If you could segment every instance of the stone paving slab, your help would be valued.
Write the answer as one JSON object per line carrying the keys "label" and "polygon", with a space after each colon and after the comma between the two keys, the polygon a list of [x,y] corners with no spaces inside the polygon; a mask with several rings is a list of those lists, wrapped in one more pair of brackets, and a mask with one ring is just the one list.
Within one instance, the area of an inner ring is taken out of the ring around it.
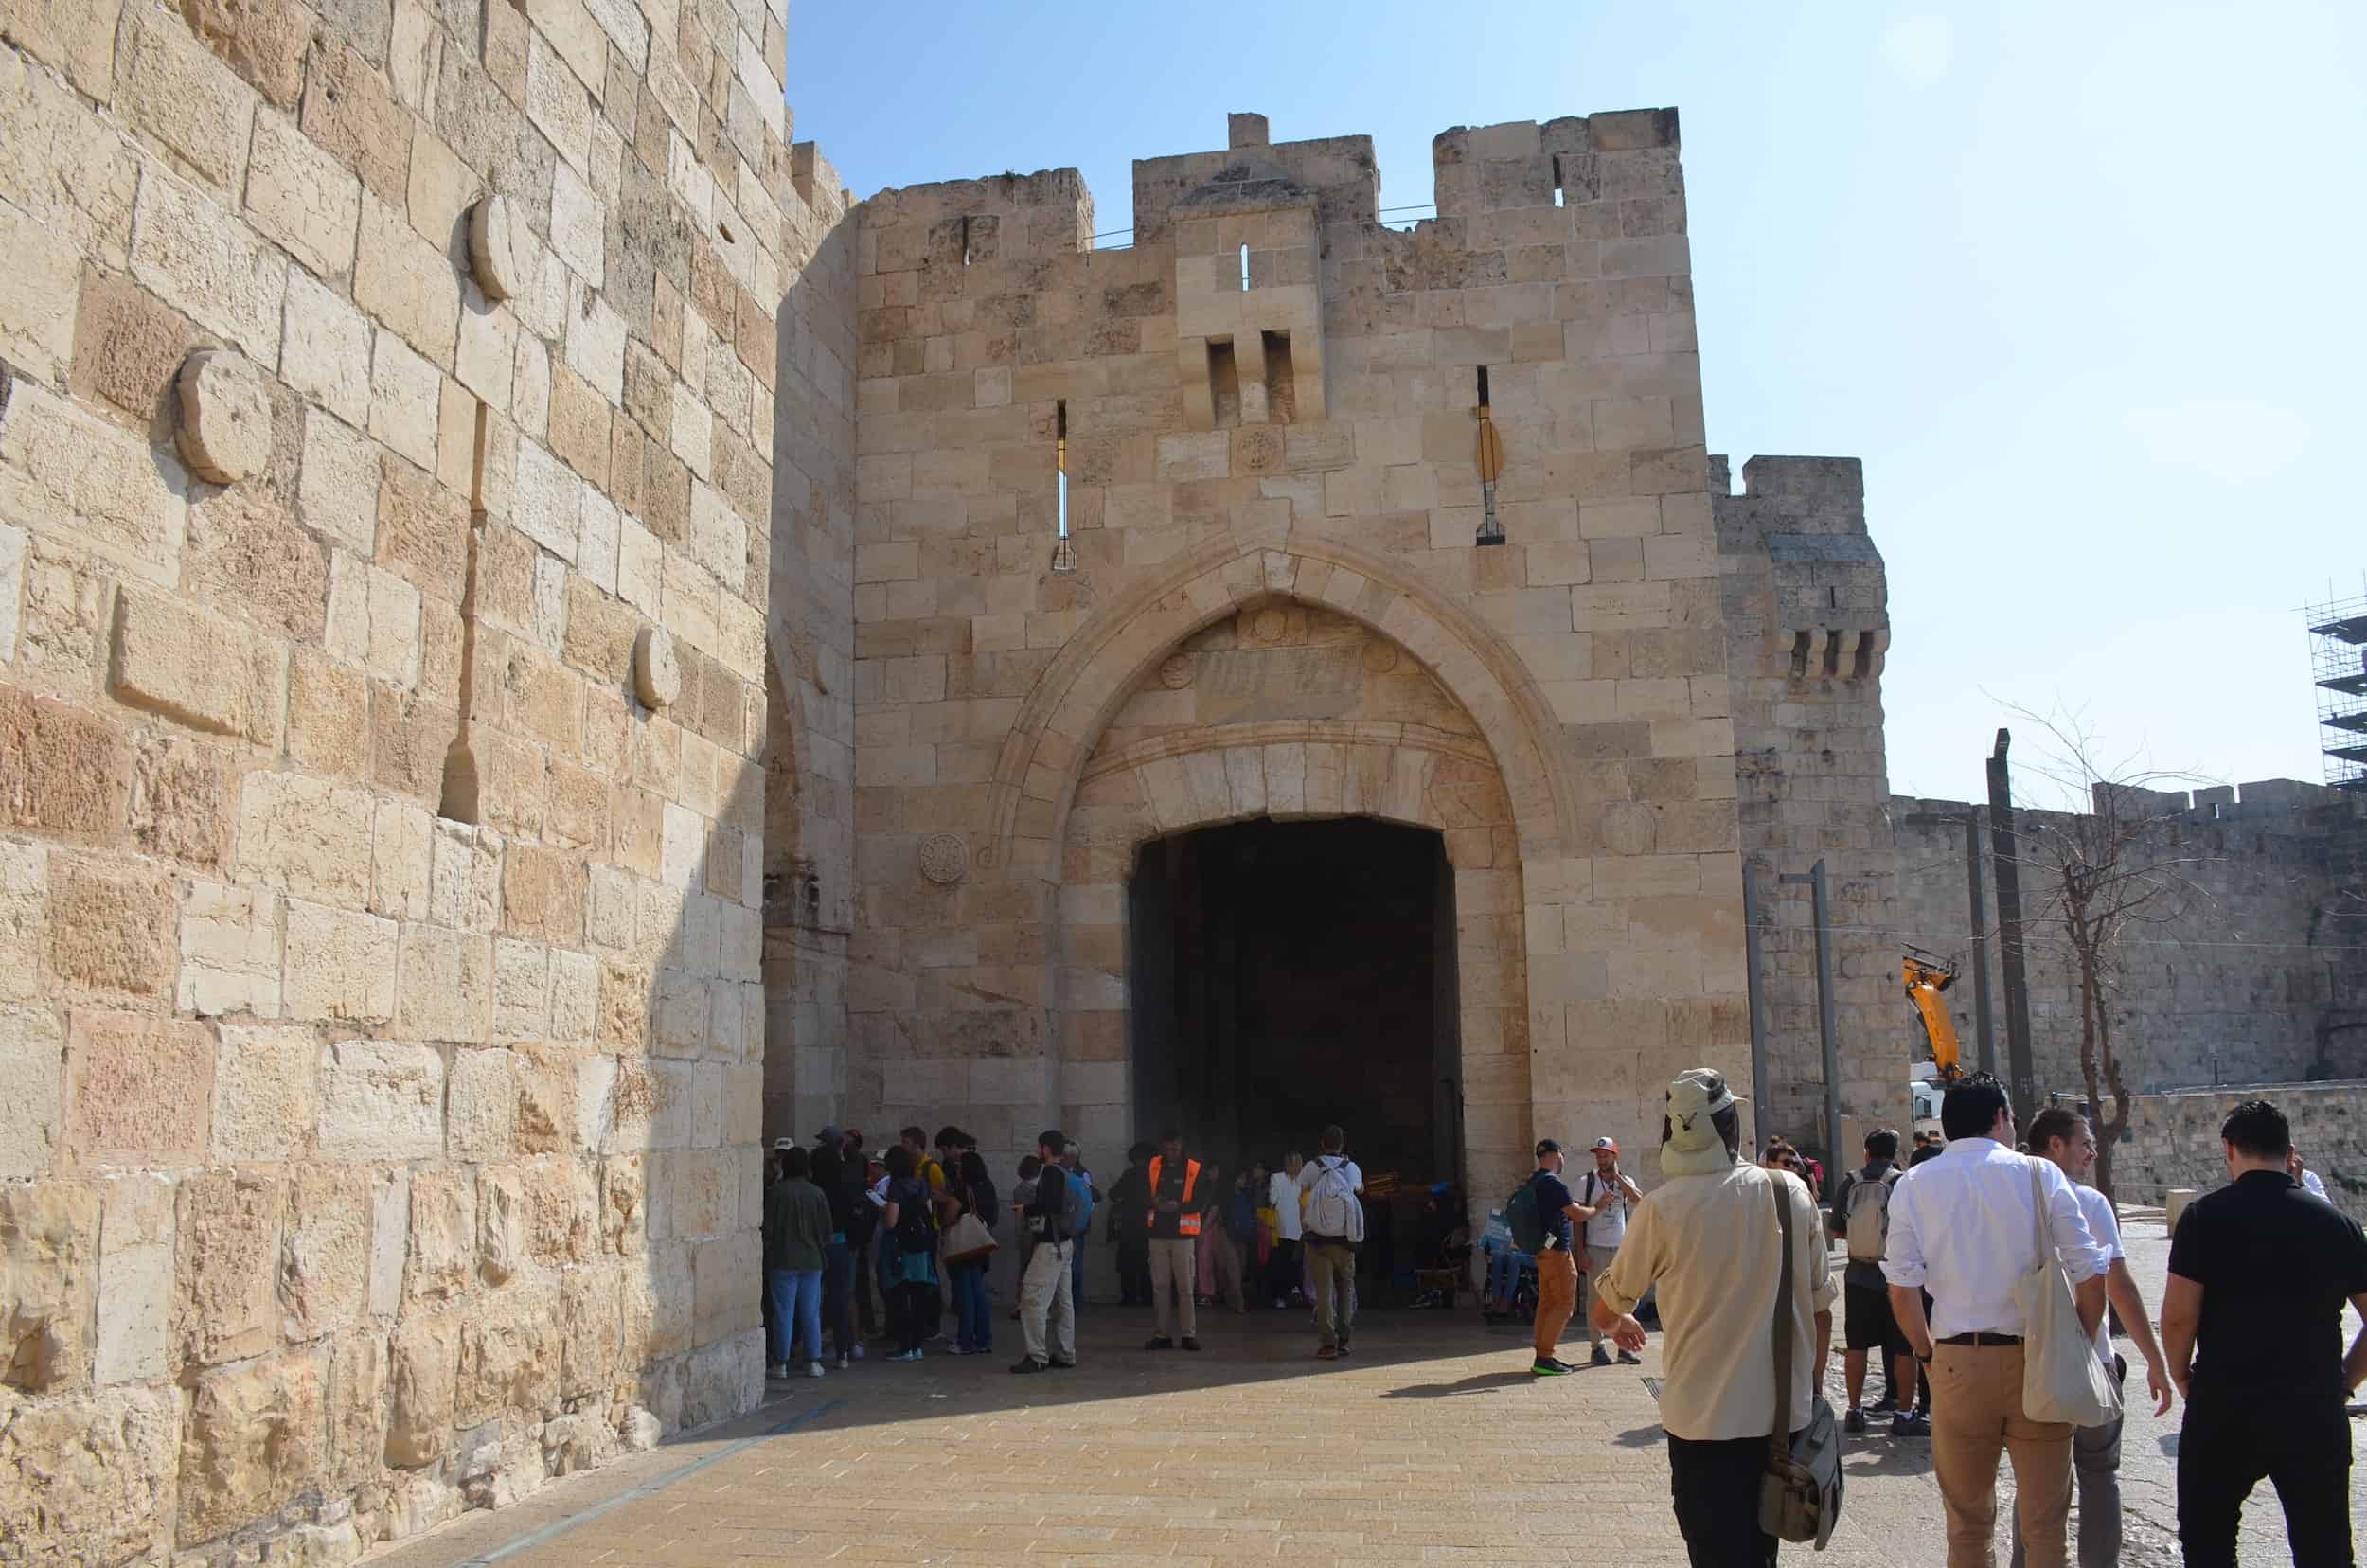
{"label": "stone paving slab", "polygon": [[[1010,1377],[1016,1334],[993,1357],[932,1356],[917,1366],[870,1360],[822,1381],[772,1384],[774,1398],[752,1418],[555,1487],[511,1510],[472,1517],[371,1559],[383,1568],[451,1568],[462,1564],[740,1568],[755,1562],[1003,1565],[1218,1564],[1613,1563],[1680,1568],[1685,1558],[1668,1510],[1665,1452],[1652,1389],[1661,1370],[1657,1339],[1641,1368],[1608,1368],[1543,1381],[1528,1377],[1525,1333],[1478,1327],[1468,1313],[1371,1313],[1347,1362],[1311,1361],[1312,1337],[1299,1314],[1204,1315],[1206,1352],[1142,1352],[1147,1311],[1088,1308],[1077,1372]],[[1846,1517],[1822,1562],[1839,1568],[1941,1561],[1945,1538],[1927,1441],[1893,1441],[1878,1433],[1850,1442]],[[2132,1416],[2127,1442],[2127,1565],[2175,1563],[2171,1417]],[[2266,1491],[2247,1513],[2246,1561],[2284,1561],[2281,1518]],[[2129,1248],[2149,1298],[2158,1299],[2166,1245],[2156,1225]],[[606,1504],[609,1510],[546,1538],[536,1535]]]}

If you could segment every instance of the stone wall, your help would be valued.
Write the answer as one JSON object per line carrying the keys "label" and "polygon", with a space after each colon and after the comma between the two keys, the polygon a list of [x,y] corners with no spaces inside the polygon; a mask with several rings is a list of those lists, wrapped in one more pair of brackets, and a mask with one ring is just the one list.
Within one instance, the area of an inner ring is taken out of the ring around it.
{"label": "stone wall", "polygon": [[[263,1542],[333,1561],[756,1399],[757,1154],[765,1010],[759,981],[768,584],[783,574],[774,550],[775,385],[789,358],[805,423],[799,548],[827,561],[846,535],[844,419],[848,315],[826,284],[797,318],[820,351],[784,356],[774,310],[838,220],[838,197],[787,144],[778,0],[0,0],[0,1541],[27,1560],[252,1562]],[[845,779],[845,639],[800,664],[815,780]],[[817,797],[807,832],[844,868],[845,813]]]}
{"label": "stone wall", "polygon": [[[1273,606],[1355,620],[1468,713],[1505,817],[1483,864],[1459,865],[1465,1062],[1493,1059],[1491,1098],[1468,1113],[1475,1181],[1508,1181],[1534,1129],[1645,1136],[1671,1064],[1744,1065],[1733,746],[1674,113],[1652,111],[1447,132],[1433,149],[1438,218],[1405,233],[1381,226],[1368,139],[1268,144],[1262,116],[1235,116],[1228,149],[1137,163],[1132,248],[1091,251],[1092,201],[1071,170],[884,191],[859,209],[855,622],[857,888],[850,968],[848,1113],[858,1121],[974,1121],[990,1142],[1050,1120],[1091,1128],[1106,1170],[1124,1133],[1125,984],[1118,854],[1077,845],[1078,779],[1123,704],[1191,636]],[[1272,812],[1417,812],[1433,791],[1312,766],[1306,735],[1219,738],[1219,720],[1194,715],[1199,757],[1238,754],[1158,804],[1160,831]],[[1485,506],[1474,460],[1481,370],[1507,458],[1495,499],[1508,543],[1475,548]],[[1070,570],[1058,533],[1065,420]]]}
{"label": "stone wall", "polygon": [[1824,1086],[1811,888],[1779,880],[1826,865],[1842,1114],[1903,1126],[1914,1026],[1900,999],[1896,947],[1887,932],[1895,868],[1880,684],[1890,633],[1884,564],[1867,531],[1862,471],[1857,459],[1758,456],[1743,465],[1744,491],[1730,494],[1726,459],[1712,458],[1735,733],[1738,813],[1743,847],[1754,864],[1764,922],[1762,982],[1768,1077],[1756,1106],[1759,1130],[1823,1146]]}
{"label": "stone wall", "polygon": [[2115,1156],[2116,1199],[2123,1203],[2162,1203],[2166,1190],[2178,1186],[2207,1192],[2227,1184],[2219,1130],[2231,1109],[2246,1099],[2267,1098],[2284,1111],[2291,1125],[2294,1146],[2325,1185],[2328,1198],[2355,1218],[2367,1220],[2367,1081],[2350,1081],[2198,1089],[2140,1096],[2134,1101],[2130,1125]]}
{"label": "stone wall", "polygon": [[[2145,849],[2195,890],[2173,900],[2174,919],[2130,928],[2118,956],[2111,1007],[2131,1089],[2140,1093],[2230,1081],[2288,1082],[2367,1073],[2367,803],[2313,786],[2279,780],[2154,798]],[[1982,952],[1991,966],[1999,1073],[2005,1060],[2003,995],[1993,943],[1972,944],[1962,823],[1971,805],[1900,797],[1891,804],[1897,843],[1899,938],[1967,960],[1967,974],[1947,992],[1967,1062],[1977,1060],[1971,964]],[[2078,997],[2072,953],[2059,920],[2059,884],[2050,843],[2072,820],[2060,812],[2019,811],[2034,1067],[2040,1091],[2081,1095]],[[1984,876],[1985,928],[1995,931],[1995,878]],[[1895,1005],[1912,1030],[1903,997]]]}

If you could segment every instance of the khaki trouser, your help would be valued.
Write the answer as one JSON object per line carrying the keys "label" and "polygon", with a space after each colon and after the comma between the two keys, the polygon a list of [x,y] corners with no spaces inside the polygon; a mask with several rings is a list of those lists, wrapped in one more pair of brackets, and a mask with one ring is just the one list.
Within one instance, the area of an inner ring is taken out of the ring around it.
{"label": "khaki trouser", "polygon": [[1996,1511],[1995,1488],[2001,1451],[2011,1456],[2016,1483],[2016,1519],[2030,1568],[2066,1568],[2067,1523],[2072,1493],[2072,1424],[2032,1421],[2022,1415],[2023,1347],[2018,1345],[1971,1346],[1939,1344],[1931,1365],[1933,1467],[1947,1514],[1948,1568],[1990,1568]]}
{"label": "khaki trouser", "polygon": [[1196,1269],[1196,1238],[1154,1237],[1149,1243],[1149,1258],[1157,1338],[1172,1339],[1175,1317],[1180,1313],[1182,1337],[1196,1338],[1196,1304],[1194,1294]]}
{"label": "khaki trouser", "polygon": [[1585,1245],[1590,1267],[1582,1272],[1577,1283],[1574,1313],[1585,1327],[1591,1346],[1600,1348],[1605,1337],[1603,1331],[1594,1326],[1589,1308],[1593,1292],[1592,1281],[1611,1266],[1616,1256],[1617,1247],[1589,1244]]}
{"label": "khaki trouser", "polygon": [[1334,1242],[1308,1241],[1305,1248],[1313,1292],[1320,1345],[1336,1348],[1349,1343],[1353,1328],[1356,1254],[1347,1246]]}
{"label": "khaki trouser", "polygon": [[1034,1361],[1074,1364],[1077,1358],[1071,1261],[1074,1240],[1032,1246],[1021,1279],[1020,1316],[1025,1354]]}
{"label": "khaki trouser", "polygon": [[1540,1363],[1555,1358],[1557,1347],[1575,1307],[1578,1286],[1575,1256],[1557,1246],[1540,1251],[1536,1256],[1539,1296],[1534,1322],[1534,1358]]}

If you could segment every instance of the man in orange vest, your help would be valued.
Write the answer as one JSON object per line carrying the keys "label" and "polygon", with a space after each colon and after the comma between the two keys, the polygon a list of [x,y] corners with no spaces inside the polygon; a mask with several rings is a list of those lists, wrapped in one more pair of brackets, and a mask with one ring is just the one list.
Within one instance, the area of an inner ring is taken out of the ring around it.
{"label": "man in orange vest", "polygon": [[1170,1332],[1174,1313],[1180,1310],[1183,1348],[1198,1352],[1194,1286],[1197,1246],[1208,1196],[1201,1191],[1201,1163],[1184,1158],[1181,1134],[1171,1130],[1162,1132],[1160,1151],[1149,1163],[1147,1177],[1151,1198],[1148,1218],[1151,1284],[1157,1330],[1145,1348],[1155,1350],[1171,1349],[1176,1343]]}

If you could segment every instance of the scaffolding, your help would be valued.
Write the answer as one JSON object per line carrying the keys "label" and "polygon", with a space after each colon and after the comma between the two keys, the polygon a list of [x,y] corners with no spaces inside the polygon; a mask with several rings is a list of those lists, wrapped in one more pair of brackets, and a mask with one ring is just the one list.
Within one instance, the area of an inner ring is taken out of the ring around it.
{"label": "scaffolding", "polygon": [[2367,793],[2367,593],[2351,598],[2305,606],[2305,616],[2310,634],[2326,783],[2333,788]]}

